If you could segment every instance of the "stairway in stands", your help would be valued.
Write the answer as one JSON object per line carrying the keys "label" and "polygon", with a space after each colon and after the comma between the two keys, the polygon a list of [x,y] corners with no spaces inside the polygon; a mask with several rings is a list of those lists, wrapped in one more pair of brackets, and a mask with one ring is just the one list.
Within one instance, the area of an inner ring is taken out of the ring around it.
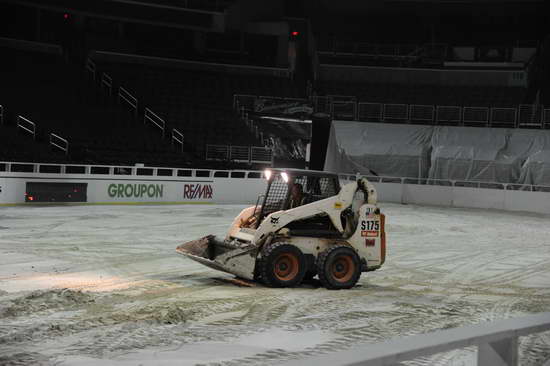
{"label": "stairway in stands", "polygon": [[[113,103],[113,99],[100,94],[98,90],[87,82],[86,75],[80,66],[67,63],[60,55],[8,49],[3,49],[2,67],[0,71],[0,103],[5,109],[5,122],[0,131],[2,146],[0,150],[0,160],[68,162],[69,161],[84,163],[125,164],[145,163],[152,165],[160,165],[187,166],[192,164],[192,156],[172,151],[169,144],[159,136],[153,133],[140,121],[134,120],[131,114],[122,107]],[[37,138],[35,142],[21,130],[15,130],[16,116],[21,115],[37,124]],[[51,151],[48,145],[48,136],[52,132],[68,140],[70,144],[70,154],[66,157],[62,151]]]}
{"label": "stairway in stands", "polygon": [[116,79],[142,102],[166,121],[168,131],[175,128],[183,133],[188,146],[199,156],[205,157],[205,148],[206,144],[217,145],[262,146],[261,141],[254,136],[232,107],[234,94],[300,96],[299,90],[287,79],[266,76],[229,74],[224,72],[202,71],[118,62],[97,61],[99,72],[104,72]]}

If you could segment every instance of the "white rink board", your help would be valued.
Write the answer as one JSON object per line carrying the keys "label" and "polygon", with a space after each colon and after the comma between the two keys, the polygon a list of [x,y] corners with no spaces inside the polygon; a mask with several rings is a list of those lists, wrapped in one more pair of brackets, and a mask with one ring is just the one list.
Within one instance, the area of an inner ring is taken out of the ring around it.
{"label": "white rink board", "polygon": [[118,176],[107,176],[100,178],[83,178],[72,176],[61,178],[57,175],[33,173],[23,178],[15,177],[0,178],[0,186],[2,190],[0,194],[0,204],[18,204],[25,203],[26,184],[32,182],[67,183],[87,183],[87,203],[96,204],[153,203],[204,203],[227,204],[248,204],[255,203],[258,195],[265,191],[266,183],[264,179],[252,178],[194,178],[150,177],[150,179],[122,178]]}
{"label": "white rink board", "polygon": [[[259,196],[265,192],[266,180],[261,178],[248,178],[249,172],[243,172],[247,178],[223,178],[213,177],[215,171],[210,171],[210,177],[147,176],[95,175],[88,174],[76,175],[62,174],[0,172],[0,205],[25,203],[26,184],[32,182],[87,183],[87,204],[95,204],[169,203],[174,204],[254,204]],[[550,213],[550,193],[465,187],[392,183],[373,183],[377,187],[379,200],[385,202],[453,207],[493,209],[512,211],[522,211],[546,214]],[[343,185],[349,180],[341,180]]]}
{"label": "white rink board", "polygon": [[537,192],[493,189],[444,186],[435,186],[393,183],[373,183],[378,191],[378,197],[381,202],[390,202],[406,204],[416,204],[448,207],[471,208],[496,209],[510,211],[521,211],[545,214],[550,214],[550,192]]}

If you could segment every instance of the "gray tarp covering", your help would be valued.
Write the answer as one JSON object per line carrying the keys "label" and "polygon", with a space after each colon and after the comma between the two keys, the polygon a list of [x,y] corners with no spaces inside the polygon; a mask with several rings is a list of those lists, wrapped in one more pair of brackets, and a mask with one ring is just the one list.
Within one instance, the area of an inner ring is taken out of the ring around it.
{"label": "gray tarp covering", "polygon": [[550,185],[550,131],[490,128],[409,125],[341,121],[334,121],[329,139],[325,164],[325,170],[353,174],[357,173],[370,174],[369,169],[383,176],[441,179],[472,180],[491,182]]}
{"label": "gray tarp covering", "polygon": [[431,166],[429,172],[429,178],[433,179],[474,180],[496,182],[505,182],[509,179],[511,167],[509,159],[503,159],[501,153],[506,147],[508,129],[494,129],[470,127],[435,127],[432,139],[432,147]]}
{"label": "gray tarp covering", "polygon": [[[511,160],[514,159],[518,161],[514,165],[514,169],[511,173],[510,182],[516,182],[522,184],[550,185],[550,175],[545,179],[539,179],[533,180],[529,183],[525,182],[523,177],[526,173],[525,170],[533,170],[529,168],[529,162],[533,156],[537,155],[544,150],[550,150],[550,131],[536,130],[524,130],[517,129],[511,130],[511,135],[506,150],[503,155]],[[550,169],[549,165],[546,169]]]}
{"label": "gray tarp covering", "polygon": [[526,157],[522,167],[518,183],[523,184],[541,185],[550,186],[550,131],[546,130],[529,130],[524,133],[528,132],[535,135],[531,139],[523,137],[524,143],[520,144],[525,150],[524,154]]}
{"label": "gray tarp covering", "polygon": [[329,139],[325,164],[325,170],[341,172],[368,174],[372,171],[384,176],[409,177],[419,177],[426,176],[429,168],[429,152],[432,128],[428,126],[400,125],[342,121],[334,121]]}
{"label": "gray tarp covering", "polygon": [[518,183],[522,184],[541,185],[545,185],[550,186],[550,150],[542,150],[537,152],[530,156],[525,163],[520,176]]}

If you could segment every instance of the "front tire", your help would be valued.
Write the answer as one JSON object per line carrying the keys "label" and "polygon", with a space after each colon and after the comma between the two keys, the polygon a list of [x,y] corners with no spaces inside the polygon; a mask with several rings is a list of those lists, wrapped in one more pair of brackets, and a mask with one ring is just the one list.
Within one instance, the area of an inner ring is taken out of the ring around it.
{"label": "front tire", "polygon": [[306,270],[306,260],[301,250],[295,246],[284,243],[274,243],[265,248],[262,257],[258,263],[260,276],[262,280],[267,286],[274,287],[291,287],[299,285],[303,280]]}
{"label": "front tire", "polygon": [[317,265],[317,270],[320,282],[326,289],[348,289],[354,287],[361,275],[361,265],[359,256],[351,247],[343,245],[336,245],[327,249],[318,256]]}

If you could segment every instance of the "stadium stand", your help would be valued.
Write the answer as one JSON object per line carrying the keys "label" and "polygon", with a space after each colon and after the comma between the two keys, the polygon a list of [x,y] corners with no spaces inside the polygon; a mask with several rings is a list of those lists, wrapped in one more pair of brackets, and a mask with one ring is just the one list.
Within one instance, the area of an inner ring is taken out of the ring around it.
{"label": "stadium stand", "polygon": [[[205,159],[207,145],[263,146],[257,137],[250,133],[236,112],[232,110],[233,95],[237,93],[300,95],[300,91],[292,86],[286,78],[237,75],[123,63],[99,63],[93,73],[83,72],[79,66],[70,63],[60,54],[45,54],[40,52],[5,49],[4,67],[2,73],[3,84],[0,95],[5,111],[2,137],[10,142],[3,145],[1,158],[20,161],[42,159],[60,162],[69,160],[92,163],[143,163],[159,165],[189,165]],[[48,145],[51,132],[69,141],[70,154],[64,156],[63,151],[50,151]],[[36,140],[16,126],[19,114],[36,124]],[[148,124],[137,115],[145,114],[145,107],[149,114],[163,121],[163,134],[154,125]],[[172,147],[170,133],[174,128],[182,134],[182,150]],[[22,150],[27,151],[23,154],[8,153]],[[136,104],[135,108],[128,105],[128,100]]]}
{"label": "stadium stand", "polygon": [[[134,119],[120,107],[97,95],[95,90],[86,85],[83,75],[79,67],[66,63],[61,56],[27,51],[5,50],[6,57],[2,61],[13,66],[2,69],[2,85],[0,97],[9,112],[6,121],[6,132],[3,136],[13,136],[18,114],[36,124],[36,142],[29,136],[24,143],[24,151],[44,150],[49,142],[50,134],[53,133],[69,141],[70,149],[70,156],[65,156],[62,151],[46,154],[50,160],[61,161],[71,158],[81,162],[108,163],[119,161],[130,163],[141,162],[164,164],[177,161],[181,163],[192,160],[188,156],[173,154],[169,145],[160,139],[151,138],[144,126]],[[24,160],[31,157],[20,153],[16,160]],[[22,129],[18,129],[19,135],[15,141],[20,141],[26,136],[21,136]]]}
{"label": "stadium stand", "polygon": [[144,102],[167,123],[167,129],[175,128],[186,136],[186,141],[191,141],[199,156],[205,156],[205,148],[206,144],[252,146],[262,144],[249,130],[232,107],[234,94],[249,94],[260,95],[267,94],[299,96],[304,95],[286,79],[278,77],[230,74],[223,72],[211,72],[138,64],[130,64],[118,62],[101,62],[97,63],[99,69],[119,80],[140,100]]}
{"label": "stadium stand", "polygon": [[[442,124],[484,127],[550,127],[548,93],[539,92],[546,87],[533,82],[540,79],[533,70],[545,63],[539,53],[542,44],[536,20],[519,31],[503,17],[489,26],[465,10],[453,24],[454,6],[433,8],[430,4],[389,4],[384,8],[353,15],[353,3],[341,8],[350,15],[345,22],[334,16],[331,4],[303,5],[302,15],[283,17],[294,2],[273,7],[231,0],[170,0],[105,2],[97,6],[58,0],[55,5],[0,5],[5,21],[11,11],[21,25],[16,29],[0,27],[0,36],[31,39],[60,45],[21,50],[14,39],[3,51],[0,96],[3,113],[1,159],[35,160],[188,166],[229,163],[232,148],[242,151],[269,146],[288,155],[303,155],[304,134],[266,124],[262,116],[307,120],[312,112],[328,112],[334,119],[425,124]],[[522,13],[526,19],[537,15],[535,8],[511,4],[507,14]],[[37,124],[35,138],[17,124],[19,115]],[[257,19],[241,12],[250,5],[259,14]],[[62,148],[51,145],[52,133],[57,135]],[[491,7],[481,4],[471,11],[481,13]],[[465,70],[472,72],[465,81],[456,75]],[[406,10],[417,10],[422,24]],[[220,160],[208,153],[222,151]],[[64,149],[64,138],[69,143],[68,155]],[[533,37],[537,42],[516,41]],[[37,18],[26,16],[32,8]],[[266,96],[281,99],[272,103]],[[43,52],[54,47],[58,52]],[[6,47],[6,37],[0,44]]]}

